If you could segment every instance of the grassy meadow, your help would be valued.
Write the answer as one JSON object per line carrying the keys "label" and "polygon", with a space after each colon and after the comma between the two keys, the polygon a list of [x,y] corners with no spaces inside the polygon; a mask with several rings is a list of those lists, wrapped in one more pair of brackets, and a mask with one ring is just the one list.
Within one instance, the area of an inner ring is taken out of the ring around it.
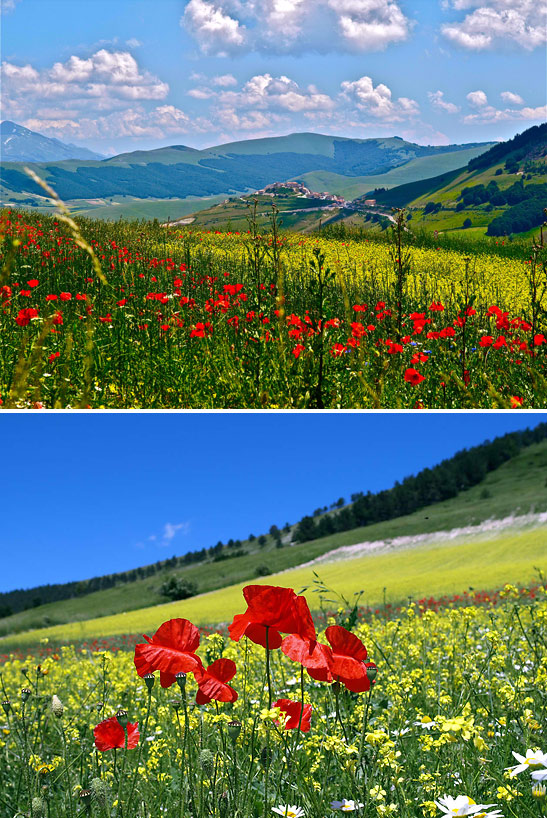
{"label": "grassy meadow", "polygon": [[0,397],[5,407],[28,408],[513,408],[542,408],[547,401],[544,361],[545,260],[529,246],[520,258],[498,252],[495,244],[479,240],[469,243],[467,253],[438,246],[408,245],[403,225],[392,241],[340,241],[319,237],[280,233],[274,218],[269,233],[260,233],[252,218],[247,232],[217,233],[119,221],[114,224],[7,211],[2,219],[2,332],[0,336]]}

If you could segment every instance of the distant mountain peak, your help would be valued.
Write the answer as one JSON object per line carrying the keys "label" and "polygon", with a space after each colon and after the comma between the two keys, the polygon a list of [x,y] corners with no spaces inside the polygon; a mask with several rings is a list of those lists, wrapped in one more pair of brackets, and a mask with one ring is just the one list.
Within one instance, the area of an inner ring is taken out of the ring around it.
{"label": "distant mountain peak", "polygon": [[93,160],[101,160],[105,157],[86,148],[62,142],[56,138],[47,137],[9,120],[0,122],[0,151],[2,161],[15,162],[31,162],[60,161],[70,159]]}

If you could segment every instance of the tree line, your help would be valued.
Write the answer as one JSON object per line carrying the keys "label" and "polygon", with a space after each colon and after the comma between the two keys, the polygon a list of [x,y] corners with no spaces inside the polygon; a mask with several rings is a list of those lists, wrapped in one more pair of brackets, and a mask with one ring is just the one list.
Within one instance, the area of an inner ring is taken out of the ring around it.
{"label": "tree line", "polygon": [[479,483],[491,472],[516,455],[525,447],[543,440],[547,437],[547,423],[543,423],[532,429],[511,433],[471,448],[463,450],[432,468],[424,469],[414,476],[407,477],[401,482],[396,482],[393,488],[375,493],[360,493],[352,495],[352,502],[337,512],[319,517],[310,515],[303,517],[297,525],[294,534],[295,541],[300,543],[409,514],[431,504],[449,499]]}

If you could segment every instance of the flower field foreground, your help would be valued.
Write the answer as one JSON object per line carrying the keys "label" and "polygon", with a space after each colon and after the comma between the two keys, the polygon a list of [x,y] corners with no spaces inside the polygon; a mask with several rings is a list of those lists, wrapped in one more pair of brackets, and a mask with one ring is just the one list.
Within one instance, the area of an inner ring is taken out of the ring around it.
{"label": "flower field foreground", "polygon": [[466,257],[452,250],[405,247],[402,227],[393,243],[345,242],[280,233],[273,218],[271,235],[260,236],[252,222],[248,234],[167,231],[159,225],[66,220],[7,210],[1,223],[3,265],[1,282],[0,397],[5,407],[277,408],[363,408],[542,407],[547,405],[545,309],[547,302],[544,250],[534,249],[522,260],[481,253]]}
{"label": "flower field foreground", "polygon": [[216,632],[203,637],[188,619],[169,619],[130,652],[76,650],[67,646],[38,665],[15,658],[2,665],[3,714],[0,737],[1,815],[68,816],[199,818],[206,816],[254,817],[277,815],[323,818],[345,811],[368,817],[392,815],[401,818],[471,815],[493,818],[545,815],[547,769],[545,708],[547,612],[545,592],[524,605],[517,589],[507,585],[497,608],[464,607],[436,612],[411,605],[396,619],[374,617],[357,625],[356,611],[332,617],[324,632],[317,635],[305,599],[286,587],[255,585],[243,589],[247,608],[235,616],[226,636]]}

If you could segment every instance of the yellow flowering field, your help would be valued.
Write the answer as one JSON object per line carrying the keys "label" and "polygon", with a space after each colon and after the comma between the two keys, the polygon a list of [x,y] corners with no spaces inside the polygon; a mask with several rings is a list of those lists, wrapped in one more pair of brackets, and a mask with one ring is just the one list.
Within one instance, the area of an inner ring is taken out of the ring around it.
{"label": "yellow flowering field", "polygon": [[[132,651],[98,651],[67,646],[39,661],[34,655],[7,659],[1,667],[3,710],[0,722],[0,814],[7,816],[130,816],[134,818],[228,816],[251,818],[272,814],[324,818],[346,810],[362,816],[396,816],[402,818],[475,815],[537,818],[545,813],[545,788],[541,782],[547,777],[545,690],[547,679],[547,598],[544,584],[527,593],[507,585],[491,605],[430,609],[413,602],[393,617],[379,613],[363,619],[358,608],[342,606],[329,614],[316,636],[322,644],[329,641],[339,669],[335,681],[313,679],[303,665],[266,638],[267,651],[253,640],[264,638],[250,630],[238,642],[234,629],[202,635],[199,647],[193,641],[191,659],[209,666],[208,672],[194,671],[163,679],[171,685],[162,689],[158,672],[145,674],[149,666],[140,656],[138,676]],[[181,630],[178,644],[164,634],[159,650],[191,650]],[[361,667],[361,688],[347,668],[352,662]],[[277,621],[278,627],[300,633],[303,625]],[[199,696],[214,689],[219,696],[204,702]],[[233,669],[221,679],[220,664]]]}

